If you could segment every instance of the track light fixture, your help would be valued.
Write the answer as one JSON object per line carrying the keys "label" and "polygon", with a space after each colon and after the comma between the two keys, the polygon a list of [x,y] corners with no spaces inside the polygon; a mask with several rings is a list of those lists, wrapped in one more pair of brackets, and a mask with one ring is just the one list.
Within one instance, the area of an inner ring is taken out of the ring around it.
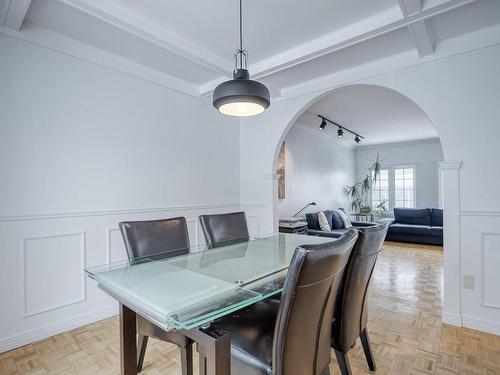
{"label": "track light fixture", "polygon": [[326,127],[327,123],[325,119],[322,119],[322,121],[319,127],[320,132],[321,131],[324,131],[325,127]]}
{"label": "track light fixture", "polygon": [[325,128],[328,122],[338,127],[337,134],[337,138],[342,138],[344,135],[344,131],[346,131],[350,133],[356,137],[354,139],[357,144],[360,144],[364,138],[364,137],[353,131],[321,115],[317,115],[322,119],[319,129],[320,131],[324,131]]}

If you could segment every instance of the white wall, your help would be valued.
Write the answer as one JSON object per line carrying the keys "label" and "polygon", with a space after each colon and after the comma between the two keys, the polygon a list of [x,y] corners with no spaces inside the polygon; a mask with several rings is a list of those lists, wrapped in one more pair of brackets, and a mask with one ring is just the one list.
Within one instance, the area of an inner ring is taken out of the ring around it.
{"label": "white wall", "polygon": [[368,169],[376,158],[378,153],[382,168],[386,168],[402,166],[413,166],[415,173],[415,208],[439,207],[439,163],[443,161],[443,154],[441,145],[438,139],[431,140],[362,146],[358,146],[355,151],[356,155],[356,174],[359,179],[366,175]]}
{"label": "white wall", "polygon": [[354,149],[342,145],[342,141],[328,133],[320,132],[316,129],[304,124],[296,123],[290,130],[285,138],[286,176],[285,180],[286,194],[285,199],[279,200],[279,216],[291,216],[309,202],[315,201],[318,206],[310,208],[310,211],[346,207],[347,201],[345,194],[345,185],[352,184],[354,177]]}
{"label": "white wall", "polygon": [[[120,220],[149,219],[182,215],[187,217],[192,242],[200,241],[197,217],[200,213],[219,212],[239,209],[239,122],[216,113],[208,100],[197,99],[130,76],[0,34],[0,285],[1,297],[0,320],[0,352],[115,313],[117,304],[96,287],[83,273],[83,268],[126,258],[117,225]],[[251,230],[259,230],[256,217],[249,217]]]}
{"label": "white wall", "polygon": [[[260,202],[263,207],[254,209],[253,213],[260,216],[260,224],[272,230],[276,225],[276,204],[273,199],[276,187],[273,169],[278,147],[286,130],[308,106],[341,85],[339,81],[345,84],[371,84],[393,89],[413,100],[429,117],[437,129],[442,144],[445,163],[442,167],[443,201],[445,210],[444,293],[443,320],[450,323],[500,334],[500,295],[496,286],[500,285],[500,274],[494,270],[498,268],[500,228],[500,195],[493,192],[492,187],[500,185],[500,174],[497,162],[500,158],[500,112],[498,108],[500,80],[500,46],[496,45],[449,57],[434,56],[434,60],[400,70],[371,74],[369,78],[361,76],[367,69],[356,69],[330,79],[317,80],[309,93],[276,102],[260,117],[242,120],[240,129],[241,157],[241,200],[248,202]],[[462,289],[463,275],[472,275],[476,281],[474,290]]]}

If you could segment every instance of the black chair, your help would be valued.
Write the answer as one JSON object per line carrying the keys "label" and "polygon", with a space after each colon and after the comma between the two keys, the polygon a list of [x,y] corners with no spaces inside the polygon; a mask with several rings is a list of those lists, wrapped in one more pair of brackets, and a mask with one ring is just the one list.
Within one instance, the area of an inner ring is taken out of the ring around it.
{"label": "black chair", "polygon": [[199,218],[205,237],[207,244],[209,248],[214,248],[225,245],[248,241],[249,239],[249,235],[245,213],[243,212],[235,212],[233,213],[207,215],[201,215]]}
{"label": "black chair", "polygon": [[[130,264],[140,260],[140,258],[148,257],[159,258],[170,257],[189,253],[190,246],[186,221],[184,217],[179,217],[163,220],[122,222],[119,225],[125,244]],[[192,341],[182,334],[175,332],[167,332],[160,328],[141,316],[137,316],[138,344],[138,349],[137,370],[139,373],[142,369],[148,338],[151,337],[177,345],[181,351],[181,357],[182,375],[192,375],[193,371],[192,350]]]}
{"label": "black chair", "polygon": [[358,236],[356,230],[350,229],[339,240],[317,245],[304,245],[296,249],[286,277],[280,303],[272,300],[262,301],[212,323],[213,329],[231,331],[231,373],[235,375],[267,375],[271,374],[302,375],[329,375],[330,351],[330,336],[335,302],[349,256]]}
{"label": "black chair", "polygon": [[379,254],[382,249],[388,226],[387,223],[380,225],[359,229],[359,237],[351,254],[336,304],[332,328],[331,346],[334,348],[342,375],[351,375],[351,371],[347,353],[355,344],[358,337],[360,338],[369,367],[371,371],[376,371],[376,366],[367,331],[367,293],[372,274]]}

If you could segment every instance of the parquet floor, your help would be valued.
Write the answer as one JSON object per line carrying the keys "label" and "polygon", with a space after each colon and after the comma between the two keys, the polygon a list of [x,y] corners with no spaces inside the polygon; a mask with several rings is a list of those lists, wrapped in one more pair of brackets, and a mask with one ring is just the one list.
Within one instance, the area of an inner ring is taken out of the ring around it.
{"label": "parquet floor", "polygon": [[[449,375],[455,374],[486,375],[500,374],[500,337],[486,334],[471,330],[442,325],[440,321],[442,294],[442,251],[440,247],[387,243],[385,249],[380,257],[375,270],[369,299],[370,313],[369,330],[378,368],[377,374],[426,374]],[[88,325],[12,351],[0,354],[0,375],[28,374],[32,375],[53,374],[119,374],[119,352],[118,321],[116,317]],[[180,375],[179,354],[174,346],[150,339],[143,375]],[[353,374],[369,374],[359,342],[349,353]],[[333,354],[331,368],[333,374],[340,374]]]}

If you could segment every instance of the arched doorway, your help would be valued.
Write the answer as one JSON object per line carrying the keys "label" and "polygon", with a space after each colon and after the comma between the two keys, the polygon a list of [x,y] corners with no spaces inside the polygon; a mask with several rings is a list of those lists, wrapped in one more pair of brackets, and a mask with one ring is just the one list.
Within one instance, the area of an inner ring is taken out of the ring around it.
{"label": "arched doorway", "polygon": [[[437,207],[441,205],[438,172],[438,164],[444,160],[442,149],[436,129],[427,114],[411,100],[395,90],[376,85],[356,84],[338,88],[319,97],[302,112],[297,120],[288,124],[276,146],[273,163],[273,170],[277,170],[277,165],[282,142],[288,137],[289,141],[295,141],[294,148],[302,153],[286,164],[293,169],[300,169],[302,159],[314,159],[307,173],[308,180],[317,177],[317,181],[308,181],[307,189],[289,189],[293,192],[284,199],[279,199],[278,195],[274,196],[274,211],[275,221],[280,216],[288,216],[308,202],[321,199],[314,194],[323,195],[326,189],[332,194],[343,195],[343,189],[335,185],[339,184],[343,187],[354,182],[343,179],[335,180],[334,172],[329,180],[326,175],[335,167],[329,165],[323,167],[321,178],[311,171],[320,168],[322,159],[337,157],[339,164],[345,163],[341,154],[332,155],[324,146],[334,148],[341,148],[347,157],[361,147],[365,152],[356,152],[359,158],[374,159],[378,156],[377,145],[386,145],[382,149],[389,153],[389,160],[382,154],[382,162],[393,174],[395,165],[419,164],[412,167],[419,176],[418,185],[414,190],[414,208]],[[357,132],[365,137],[362,144],[358,146],[354,142],[354,135],[347,132],[342,139],[337,139],[337,127],[329,122],[322,132],[317,131],[321,120],[317,115],[322,115]],[[413,149],[414,153],[431,151],[431,155],[402,155],[401,147]],[[300,185],[300,179],[293,184],[288,184],[287,189]],[[308,147],[307,141],[315,144],[306,151],[297,149]],[[314,189],[314,183],[323,185],[322,189]],[[351,180],[360,178],[351,171]],[[396,198],[391,194],[391,208]],[[290,207],[294,200],[301,200],[294,206]],[[320,152],[324,153],[324,158],[318,157]],[[370,152],[366,151],[365,145],[369,145]],[[290,146],[286,153],[291,157]],[[336,203],[345,201],[337,198]],[[358,167],[365,167],[358,161]],[[399,155],[396,145],[400,145]],[[299,132],[302,139],[298,142]],[[325,164],[333,162],[325,160]],[[392,146],[387,151],[387,145]]]}
{"label": "arched doorway", "polygon": [[[276,162],[278,158],[280,147],[289,130],[302,115],[314,104],[326,97],[354,85],[347,85],[277,101],[262,115],[252,119],[246,119],[241,122],[240,133],[240,159],[241,173],[240,177],[242,206],[257,223],[258,231],[262,233],[276,231],[278,227],[278,219]],[[436,113],[436,103],[410,88],[400,85],[398,81],[389,80],[380,84],[374,79],[367,84],[393,91],[411,102],[430,119],[440,137],[445,161],[439,166],[439,178],[443,201],[445,229],[444,234],[444,280],[443,321],[450,324],[462,325],[461,317],[460,212],[459,176],[461,163],[447,158],[447,146],[449,142],[441,134],[440,123],[433,120],[435,114],[440,121],[439,113]]]}

